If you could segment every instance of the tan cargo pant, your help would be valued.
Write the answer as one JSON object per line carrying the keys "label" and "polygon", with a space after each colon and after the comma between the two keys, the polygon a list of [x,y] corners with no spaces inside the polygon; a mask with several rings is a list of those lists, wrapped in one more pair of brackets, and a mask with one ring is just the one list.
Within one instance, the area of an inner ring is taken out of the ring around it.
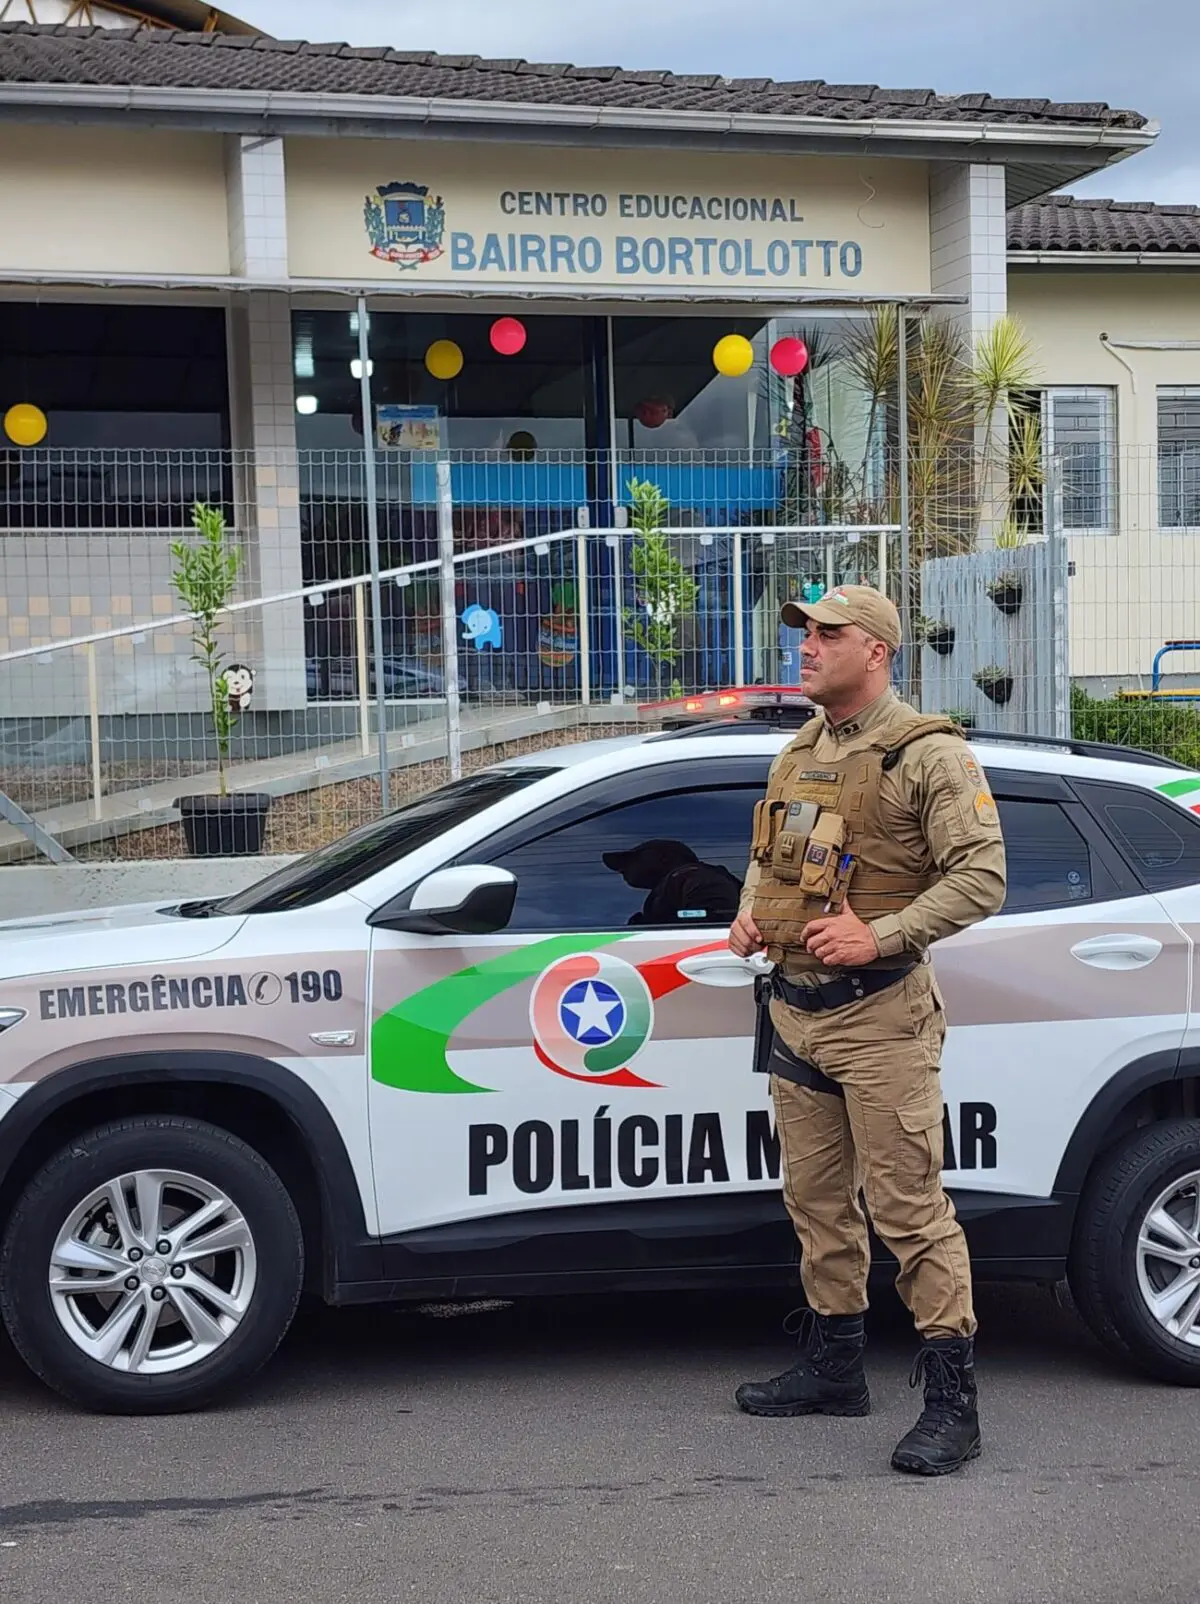
{"label": "tan cargo pant", "polygon": [[860,1191],[878,1236],[900,1263],[896,1286],[922,1334],[929,1337],[969,1336],[976,1330],[967,1247],[953,1207],[942,1186],[943,1104],[938,1068],[946,1029],[942,1001],[928,963],[892,987],[841,1009],[809,1015],[777,1000],[770,1007],[775,1028],[790,1050],[842,1087],[844,1099],[772,1076],[772,1087],[781,1152],[785,1201],[802,1247],[801,1273],[808,1304],[821,1315],[854,1314],[866,1309],[870,1241]]}

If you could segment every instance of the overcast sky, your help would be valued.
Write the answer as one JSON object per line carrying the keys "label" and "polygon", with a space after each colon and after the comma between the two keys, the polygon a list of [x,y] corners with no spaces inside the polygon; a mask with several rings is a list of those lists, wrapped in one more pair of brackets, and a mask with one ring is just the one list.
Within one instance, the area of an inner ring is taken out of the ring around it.
{"label": "overcast sky", "polygon": [[1078,186],[1077,193],[1200,204],[1200,0],[832,0],[604,0],[594,5],[571,0],[301,0],[223,0],[230,11],[278,36],[459,53],[641,68],[932,88],[943,93],[985,91],[1002,96],[1042,96],[1064,101],[1095,100],[1138,111],[1162,124],[1157,146]]}

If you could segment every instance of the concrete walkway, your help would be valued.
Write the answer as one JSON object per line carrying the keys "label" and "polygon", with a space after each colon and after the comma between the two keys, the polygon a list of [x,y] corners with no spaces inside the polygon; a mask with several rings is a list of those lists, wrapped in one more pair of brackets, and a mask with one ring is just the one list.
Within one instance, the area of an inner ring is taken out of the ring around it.
{"label": "concrete walkway", "polygon": [[[98,809],[92,800],[38,813],[34,820],[67,849],[177,822],[179,815],[174,803],[180,795],[216,794],[218,787],[216,770],[157,782],[101,796]],[[239,764],[230,773],[231,789],[240,792],[263,792],[276,798],[377,775],[378,751],[373,737],[366,752],[361,739]],[[463,708],[461,745],[466,752],[585,724],[635,724],[636,707],[605,704],[586,706]],[[395,770],[448,757],[445,724],[439,720],[417,730],[389,732],[389,768]],[[0,823],[0,863],[23,861],[35,855],[26,837],[14,826]]]}

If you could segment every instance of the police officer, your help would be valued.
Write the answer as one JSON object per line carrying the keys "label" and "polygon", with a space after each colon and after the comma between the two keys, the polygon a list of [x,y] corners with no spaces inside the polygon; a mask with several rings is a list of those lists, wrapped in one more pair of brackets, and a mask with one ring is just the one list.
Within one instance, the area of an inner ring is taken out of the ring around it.
{"label": "police officer", "polygon": [[1005,859],[997,809],[960,730],[945,717],[917,714],[890,690],[890,668],[902,637],[898,611],[879,591],[845,585],[817,601],[786,604],[782,621],[806,632],[801,650],[803,691],[823,710],[776,759],[756,814],[753,855],[729,945],[743,958],[763,950],[774,963],[769,1009],[777,1040],[771,1084],[781,1150],[785,1201],[800,1241],[802,1279],[809,1310],[802,1323],[799,1360],[781,1375],[737,1389],[739,1408],[757,1415],[866,1415],[871,1405],[863,1363],[869,1244],[860,1191],[877,1234],[899,1261],[897,1286],[923,1339],[912,1382],[924,1381],[924,1410],[891,1456],[894,1469],[926,1475],[951,1473],[980,1452],[973,1346],[976,1327],[966,1241],[941,1181],[943,1103],[938,1074],[946,1020],[927,952],[931,944],[999,911],[1005,896]]}

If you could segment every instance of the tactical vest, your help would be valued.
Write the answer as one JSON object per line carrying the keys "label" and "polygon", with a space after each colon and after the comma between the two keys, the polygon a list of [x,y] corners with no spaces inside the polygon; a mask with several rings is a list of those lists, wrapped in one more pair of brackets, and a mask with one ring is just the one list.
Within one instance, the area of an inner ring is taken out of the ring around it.
{"label": "tactical vest", "polygon": [[[905,849],[887,834],[880,813],[880,781],[906,747],[935,732],[963,736],[959,727],[945,717],[912,713],[887,723],[869,747],[837,756],[819,766],[811,754],[824,726],[816,719],[782,753],[765,795],[756,810],[752,854],[760,875],[751,912],[766,943],[767,956],[791,972],[820,969],[820,964],[802,946],[801,933],[809,921],[837,913],[848,897],[855,914],[866,922],[904,909],[941,877],[935,872],[924,872]],[[911,960],[905,956],[876,960],[867,968],[893,967]]]}

